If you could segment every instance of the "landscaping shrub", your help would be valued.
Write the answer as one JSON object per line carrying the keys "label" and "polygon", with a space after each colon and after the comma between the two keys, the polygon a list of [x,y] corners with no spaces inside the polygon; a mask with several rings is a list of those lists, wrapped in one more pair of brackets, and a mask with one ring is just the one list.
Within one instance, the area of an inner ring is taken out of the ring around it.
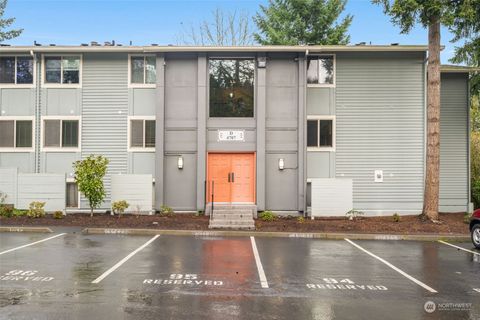
{"label": "landscaping shrub", "polygon": [[305,222],[305,218],[303,216],[299,216],[297,219],[297,222],[300,223],[304,223]]}
{"label": "landscaping shrub", "polygon": [[112,203],[112,210],[114,214],[118,214],[119,216],[119,218],[129,206],[129,203],[125,200],[120,200]]}
{"label": "landscaping shrub", "polygon": [[12,206],[0,205],[0,216],[6,217],[9,218],[13,216],[14,214]]}
{"label": "landscaping shrub", "polygon": [[396,222],[400,222],[400,215],[397,213],[396,212],[393,216],[393,221]]}
{"label": "landscaping shrub", "polygon": [[26,216],[27,214],[27,210],[23,210],[14,208],[13,211],[13,215],[16,217]]}
{"label": "landscaping shrub", "polygon": [[465,214],[463,218],[463,222],[466,224],[470,224],[471,216],[469,213],[465,213]]}
{"label": "landscaping shrub", "polygon": [[363,215],[364,214],[363,212],[358,210],[353,209],[346,213],[346,218],[350,220],[356,220],[358,217]]}
{"label": "landscaping shrub", "polygon": [[166,217],[169,216],[173,216],[174,214],[174,212],[172,208],[168,206],[164,205],[162,205],[159,211],[160,216]]}
{"label": "landscaping shrub", "polygon": [[64,216],[62,211],[55,211],[53,214],[53,218],[56,219],[63,219]]}
{"label": "landscaping shrub", "polygon": [[44,202],[34,201],[29,204],[29,209],[27,212],[27,216],[30,218],[39,218],[45,216],[45,212],[44,207],[46,203]]}
{"label": "landscaping shrub", "polygon": [[260,219],[263,221],[274,221],[276,219],[276,215],[271,211],[265,211],[260,214]]}
{"label": "landscaping shrub", "polygon": [[475,208],[480,208],[480,132],[471,132],[471,173],[472,199]]}

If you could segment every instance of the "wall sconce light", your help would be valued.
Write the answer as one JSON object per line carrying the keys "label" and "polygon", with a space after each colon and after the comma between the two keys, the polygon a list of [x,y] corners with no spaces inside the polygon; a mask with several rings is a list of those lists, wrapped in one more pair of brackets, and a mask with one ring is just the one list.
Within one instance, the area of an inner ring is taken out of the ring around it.
{"label": "wall sconce light", "polygon": [[179,156],[177,160],[177,163],[178,169],[183,169],[184,161],[182,156]]}
{"label": "wall sconce light", "polygon": [[284,159],[282,158],[281,157],[278,161],[278,166],[279,170],[284,170],[285,166]]}
{"label": "wall sconce light", "polygon": [[266,59],[267,61],[266,57],[259,57],[257,60],[257,67],[260,68],[266,68]]}

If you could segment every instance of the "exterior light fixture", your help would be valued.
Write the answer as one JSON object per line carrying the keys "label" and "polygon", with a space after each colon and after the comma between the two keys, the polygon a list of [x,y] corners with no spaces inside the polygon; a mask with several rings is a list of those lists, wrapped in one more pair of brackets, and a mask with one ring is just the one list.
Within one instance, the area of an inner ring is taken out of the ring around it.
{"label": "exterior light fixture", "polygon": [[266,57],[259,57],[257,60],[257,67],[260,68],[266,68]]}
{"label": "exterior light fixture", "polygon": [[285,166],[284,160],[283,158],[279,158],[278,162],[278,166],[279,170],[284,170]]}
{"label": "exterior light fixture", "polygon": [[229,95],[230,98],[233,98],[234,97],[234,93],[232,92],[230,92]]}
{"label": "exterior light fixture", "polygon": [[178,169],[183,169],[184,161],[182,156],[179,156],[177,160],[177,163]]}

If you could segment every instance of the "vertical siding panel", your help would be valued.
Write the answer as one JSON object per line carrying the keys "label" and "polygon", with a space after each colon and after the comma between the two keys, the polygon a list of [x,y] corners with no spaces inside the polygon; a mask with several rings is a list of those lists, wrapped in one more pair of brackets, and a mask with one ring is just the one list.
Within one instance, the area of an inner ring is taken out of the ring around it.
{"label": "vertical siding panel", "polygon": [[[336,116],[337,126],[336,163],[336,178],[353,178],[353,196],[354,208],[378,214],[389,214],[393,212],[416,213],[421,211],[423,198],[424,150],[424,94],[423,53],[386,54],[376,53],[337,54]],[[376,169],[383,170],[384,183],[374,183],[374,173]]]}
{"label": "vertical siding panel", "polygon": [[440,212],[452,212],[467,211],[468,201],[468,139],[468,100],[467,96],[468,88],[467,74],[442,74],[441,83],[441,89],[440,152]]}
{"label": "vertical siding panel", "polygon": [[[128,104],[128,61],[127,54],[84,54],[83,58],[82,101],[82,158],[87,158],[90,154],[103,155],[110,161],[105,182],[107,194],[104,207],[107,207],[110,199],[111,174],[127,174],[127,126]],[[82,198],[82,207],[87,205]]]}

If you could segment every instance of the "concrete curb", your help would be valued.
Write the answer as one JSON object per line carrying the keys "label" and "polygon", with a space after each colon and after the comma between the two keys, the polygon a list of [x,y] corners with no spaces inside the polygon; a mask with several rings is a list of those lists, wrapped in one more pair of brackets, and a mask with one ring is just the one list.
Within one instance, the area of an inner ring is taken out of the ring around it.
{"label": "concrete curb", "polygon": [[29,233],[53,233],[53,232],[50,228],[46,227],[0,227],[0,232],[10,232]]}
{"label": "concrete curb", "polygon": [[272,232],[252,231],[218,230],[170,230],[115,228],[85,228],[81,233],[88,234],[112,234],[135,235],[173,235],[184,236],[207,237],[215,237],[222,236],[239,237],[246,236],[267,237],[292,238],[310,238],[321,239],[342,240],[346,238],[353,240],[400,240],[423,241],[435,241],[439,240],[450,241],[470,241],[470,235],[454,234],[439,234],[425,235],[421,234],[403,235],[377,234],[340,233],[305,233],[283,232]]}

